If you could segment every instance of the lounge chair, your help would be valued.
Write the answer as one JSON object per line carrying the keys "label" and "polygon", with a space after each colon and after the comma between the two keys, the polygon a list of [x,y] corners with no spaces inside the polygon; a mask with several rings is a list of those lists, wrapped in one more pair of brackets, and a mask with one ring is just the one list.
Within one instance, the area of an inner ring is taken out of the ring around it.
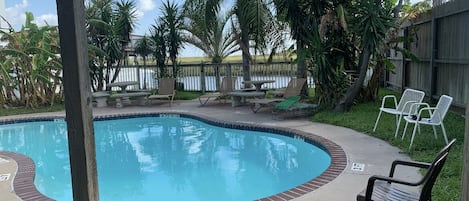
{"label": "lounge chair", "polygon": [[[431,197],[432,189],[436,179],[441,171],[449,153],[451,146],[455,143],[455,139],[454,139],[449,143],[437,154],[432,163],[427,163],[397,160],[393,162],[388,177],[380,176],[373,176],[369,178],[366,189],[357,195],[357,201],[370,201],[386,200],[393,201],[391,200],[400,201],[404,200],[409,201],[427,201],[432,200]],[[426,169],[426,172],[424,176],[420,181],[414,182],[407,181],[394,178],[396,168],[398,165],[407,166],[424,169]],[[403,188],[403,186],[420,186],[421,190],[419,193],[413,192]],[[399,186],[395,184],[400,184]]]}
{"label": "lounge chair", "polygon": [[306,82],[306,78],[295,78],[290,80],[286,88],[283,93],[283,98],[268,98],[254,99],[250,102],[252,103],[251,108],[254,113],[258,112],[262,107],[269,106],[273,106],[278,103],[285,100],[285,98],[287,98],[291,96],[299,96],[303,87]]}
{"label": "lounge chair", "polygon": [[[220,88],[218,92],[208,93],[203,95],[199,97],[199,101],[202,107],[203,106],[210,100],[213,99],[218,99],[220,102],[222,97],[228,96],[228,93],[234,91],[237,79],[237,77],[224,77],[222,80]],[[223,100],[225,100],[224,102],[226,103],[226,99]]]}
{"label": "lounge chair", "polygon": [[[375,132],[382,113],[383,112],[395,115],[396,119],[395,139],[397,136],[401,120],[403,116],[412,115],[417,113],[417,110],[411,110],[412,103],[421,103],[425,95],[423,91],[412,89],[406,89],[403,93],[398,104],[395,95],[388,95],[384,96],[382,102],[379,113],[374,126],[373,132]],[[394,104],[394,108],[385,107],[386,99],[392,99]]]}
{"label": "lounge chair", "polygon": [[305,103],[303,102],[299,102],[301,98],[300,96],[290,96],[275,105],[273,110],[272,111],[272,118],[275,119],[283,119],[287,117],[300,117],[310,115],[317,106],[316,104]]}
{"label": "lounge chair", "polygon": [[[417,109],[420,105],[426,106],[419,110],[418,115],[413,115],[404,117],[406,122],[402,136],[402,140],[405,136],[406,130],[409,123],[414,123],[414,127],[410,144],[409,149],[411,148],[415,135],[417,128],[418,128],[420,133],[420,124],[431,125],[433,128],[435,139],[438,137],[436,131],[435,126],[440,125],[443,133],[444,138],[446,143],[448,143],[448,141],[443,121],[449,108],[450,108],[453,98],[446,95],[442,95],[439,99],[438,104],[434,107],[430,107],[428,103],[412,104],[413,109]],[[428,111],[428,118],[423,118],[423,112]]]}
{"label": "lounge chair", "polygon": [[175,78],[160,78],[158,84],[158,88],[159,86],[157,93],[152,95],[148,96],[148,99],[150,102],[155,99],[168,99],[170,106],[171,106],[176,92],[175,91]]}

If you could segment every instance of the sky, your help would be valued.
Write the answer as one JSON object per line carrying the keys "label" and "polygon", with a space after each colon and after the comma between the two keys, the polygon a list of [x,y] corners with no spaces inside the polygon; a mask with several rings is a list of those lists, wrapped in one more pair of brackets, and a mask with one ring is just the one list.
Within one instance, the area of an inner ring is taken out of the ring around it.
{"label": "sky", "polygon": [[[56,0],[0,0],[0,3],[4,1],[5,3],[5,9],[4,18],[12,25],[15,30],[19,30],[25,21],[25,12],[32,12],[35,18],[35,22],[39,25],[45,25],[46,23],[50,25],[57,25]],[[133,34],[142,35],[150,33],[149,29],[156,19],[161,13],[160,9],[166,0],[135,0],[137,7],[137,24]],[[193,47],[187,47],[181,52],[181,56],[202,56],[203,54],[201,51]],[[226,0],[222,8],[234,0]],[[420,0],[411,0],[414,3]],[[177,0],[182,1],[184,0]]]}
{"label": "sky", "polygon": [[[50,25],[58,25],[56,10],[56,0],[0,0],[0,2],[5,1],[5,19],[12,25],[15,30],[19,30],[25,21],[25,12],[32,12],[34,16],[36,24],[41,25],[49,24]],[[161,13],[160,9],[166,0],[135,0],[137,7],[137,24],[133,33],[139,35],[150,34],[149,28],[154,24],[155,20]],[[180,56],[203,56],[202,52],[194,47],[187,47],[181,52]]]}

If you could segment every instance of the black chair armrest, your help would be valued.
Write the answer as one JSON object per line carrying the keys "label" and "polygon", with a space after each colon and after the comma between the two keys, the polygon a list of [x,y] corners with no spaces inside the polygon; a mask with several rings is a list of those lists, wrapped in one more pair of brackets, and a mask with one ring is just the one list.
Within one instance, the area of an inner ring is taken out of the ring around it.
{"label": "black chair armrest", "polygon": [[367,185],[365,197],[371,199],[373,192],[375,181],[380,180],[385,181],[389,183],[395,183],[410,186],[416,186],[420,185],[420,182],[410,182],[402,180],[389,177],[380,176],[378,175],[374,175],[369,178]]}
{"label": "black chair armrest", "polygon": [[427,169],[432,165],[429,163],[422,162],[408,161],[397,160],[393,161],[390,171],[389,176],[389,177],[393,177],[394,175],[395,170],[398,165],[409,166],[419,168],[423,168]]}

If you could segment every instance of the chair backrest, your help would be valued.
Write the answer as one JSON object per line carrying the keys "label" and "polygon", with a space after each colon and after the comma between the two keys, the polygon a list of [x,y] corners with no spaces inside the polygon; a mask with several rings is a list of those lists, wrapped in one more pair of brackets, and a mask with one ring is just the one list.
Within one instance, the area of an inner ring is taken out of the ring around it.
{"label": "chair backrest", "polygon": [[454,139],[446,145],[436,156],[431,164],[430,168],[428,170],[422,180],[423,184],[419,200],[422,201],[430,201],[431,199],[431,192],[435,182],[445,163],[450,150],[453,144],[455,143],[456,139]]}
{"label": "chair backrest", "polygon": [[304,78],[293,78],[295,79],[291,79],[288,84],[286,90],[285,88],[285,92],[283,96],[286,98],[292,96],[299,96],[301,93],[301,89],[302,91],[303,86],[306,82],[306,79]]}
{"label": "chair backrest", "polygon": [[225,94],[231,92],[233,92],[235,90],[236,80],[237,82],[237,77],[224,77],[222,80],[221,85],[219,91],[220,93]]}
{"label": "chair backrest", "polygon": [[413,111],[410,111],[411,105],[412,104],[408,104],[406,105],[407,102],[412,101],[417,103],[421,103],[422,102],[425,95],[426,94],[422,91],[417,90],[407,88],[409,89],[405,89],[397,106],[396,110],[406,114],[416,114],[418,109],[415,106]]}
{"label": "chair backrest", "polygon": [[161,95],[167,95],[174,94],[175,84],[175,78],[160,78],[159,81],[158,90],[158,94]]}
{"label": "chair backrest", "polygon": [[435,123],[443,121],[444,118],[451,105],[453,98],[449,96],[445,95],[442,95],[439,99],[439,100],[436,106],[435,105],[436,109],[433,112],[432,116],[430,117],[430,121]]}

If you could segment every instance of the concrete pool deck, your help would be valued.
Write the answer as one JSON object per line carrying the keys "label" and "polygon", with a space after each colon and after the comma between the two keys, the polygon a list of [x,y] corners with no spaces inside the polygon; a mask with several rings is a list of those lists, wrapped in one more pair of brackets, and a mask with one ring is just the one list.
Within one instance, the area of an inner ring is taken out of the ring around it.
{"label": "concrete pool deck", "polygon": [[[93,115],[98,116],[138,113],[171,112],[181,112],[185,113],[198,114],[226,121],[259,124],[268,126],[292,128],[301,131],[323,137],[336,143],[345,151],[347,159],[347,165],[345,169],[337,178],[317,189],[298,198],[293,199],[299,201],[339,201],[356,200],[356,194],[365,188],[368,178],[372,175],[387,175],[389,171],[392,161],[397,159],[404,160],[411,160],[408,156],[400,153],[400,150],[379,139],[366,135],[350,129],[331,125],[312,122],[305,118],[301,119],[289,119],[279,120],[273,119],[269,109],[263,109],[256,113],[252,112],[249,106],[235,107],[231,107],[230,103],[221,104],[215,101],[210,102],[202,108],[197,100],[190,101],[174,101],[172,108],[166,103],[162,105],[155,104],[147,106],[127,106],[123,108],[117,108],[110,106],[103,108],[93,108]],[[399,178],[414,181],[421,178],[421,174],[415,169],[407,168],[397,169],[396,177]],[[0,117],[0,120],[33,117],[63,117],[65,112],[61,112],[41,113],[37,114]],[[13,192],[5,192],[0,187],[0,200],[4,200],[5,196]],[[0,165],[0,174],[5,170]],[[369,122],[371,127],[374,122]]]}

